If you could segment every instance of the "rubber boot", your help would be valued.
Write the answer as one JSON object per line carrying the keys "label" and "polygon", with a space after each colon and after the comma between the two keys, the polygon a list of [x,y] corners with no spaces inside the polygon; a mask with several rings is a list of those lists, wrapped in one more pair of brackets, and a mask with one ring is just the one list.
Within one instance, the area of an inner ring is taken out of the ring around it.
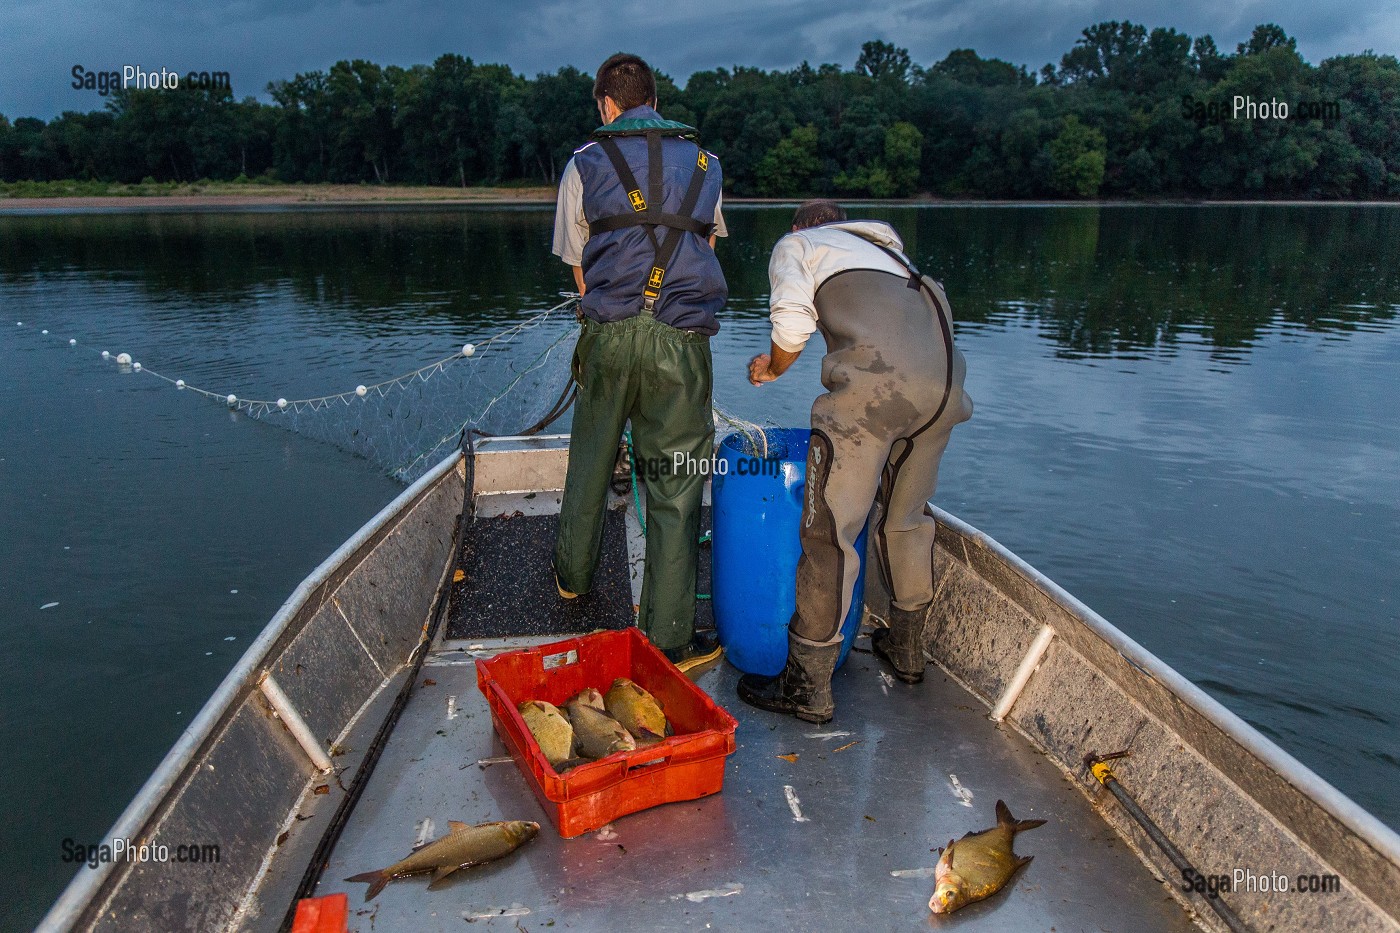
{"label": "rubber boot", "polygon": [[792,715],[807,722],[822,724],[830,721],[834,713],[834,702],[831,690],[831,681],[842,645],[815,647],[800,641],[789,634],[789,654],[783,671],[775,677],[747,674],[740,678],[737,695],[745,702],[762,710]]}
{"label": "rubber boot", "polygon": [[873,653],[892,668],[896,677],[905,683],[916,684],[922,681],[926,664],[923,648],[923,637],[928,606],[915,610],[902,610],[891,605],[888,618],[889,628],[877,628],[870,637]]}
{"label": "rubber boot", "polygon": [[718,640],[717,633],[712,630],[696,630],[690,642],[676,648],[662,649],[662,653],[683,673],[693,681],[716,665],[722,657],[723,649]]}

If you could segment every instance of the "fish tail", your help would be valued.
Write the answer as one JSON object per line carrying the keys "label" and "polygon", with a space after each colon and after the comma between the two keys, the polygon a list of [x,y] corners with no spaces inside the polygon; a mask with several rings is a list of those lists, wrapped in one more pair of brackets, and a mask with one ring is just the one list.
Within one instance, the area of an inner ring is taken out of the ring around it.
{"label": "fish tail", "polygon": [[1042,819],[1017,821],[1003,800],[998,800],[996,804],[996,813],[998,824],[1009,828],[1013,834],[1036,828],[1044,824],[1046,820]]}
{"label": "fish tail", "polygon": [[344,879],[348,882],[367,882],[369,886],[365,893],[365,901],[368,902],[380,893],[392,877],[387,870],[381,870],[363,873]]}

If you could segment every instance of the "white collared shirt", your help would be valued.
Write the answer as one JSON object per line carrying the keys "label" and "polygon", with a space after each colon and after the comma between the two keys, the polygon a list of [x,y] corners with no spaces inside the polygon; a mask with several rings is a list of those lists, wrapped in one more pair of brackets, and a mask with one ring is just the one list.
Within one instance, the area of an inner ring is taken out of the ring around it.
{"label": "white collared shirt", "polygon": [[908,269],[874,244],[871,240],[902,253],[902,240],[889,224],[879,221],[848,221],[815,226],[788,234],[775,245],[769,264],[771,340],[778,347],[789,352],[800,352],[817,328],[818,315],[815,306],[815,294],[821,284],[836,273],[852,269],[870,269],[908,276]]}

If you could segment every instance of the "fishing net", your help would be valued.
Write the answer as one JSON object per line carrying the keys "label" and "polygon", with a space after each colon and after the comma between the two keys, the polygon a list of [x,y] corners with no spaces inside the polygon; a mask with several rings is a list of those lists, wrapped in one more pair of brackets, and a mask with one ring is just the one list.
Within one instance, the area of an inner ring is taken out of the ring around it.
{"label": "fishing net", "polygon": [[235,401],[232,405],[251,417],[350,451],[376,463],[404,482],[412,482],[460,445],[468,432],[480,435],[526,434],[547,427],[546,422],[562,414],[571,401],[570,363],[578,329],[570,302],[534,315],[508,329],[421,369],[343,394],[280,404],[282,400]]}
{"label": "fishing net", "polygon": [[[370,381],[339,393],[305,398],[251,398],[229,393],[225,387],[198,385],[162,368],[145,365],[128,353],[112,353],[68,336],[66,326],[51,331],[16,321],[16,325],[37,336],[96,354],[122,372],[157,379],[176,390],[205,398],[243,416],[320,441],[364,457],[402,481],[411,483],[459,446],[468,432],[486,435],[532,434],[563,413],[572,401],[570,364],[577,333],[576,296],[551,308],[523,315],[517,323],[455,348],[445,356],[395,376]],[[210,358],[200,361],[209,369]]]}
{"label": "fishing net", "polygon": [[[402,482],[412,482],[461,445],[468,435],[515,435],[547,430],[564,433],[570,429],[566,413],[573,400],[570,362],[578,331],[575,296],[549,309],[525,314],[516,323],[492,335],[484,336],[416,369],[335,394],[303,398],[247,398],[189,382],[173,373],[143,365],[126,353],[113,354],[81,344],[125,372],[153,377],[178,390],[204,397],[241,415],[349,451],[374,463]],[[767,425],[744,419],[715,404],[713,411],[717,441],[734,432],[742,435],[744,453],[768,457]],[[61,332],[43,329],[41,336],[80,346]]]}
{"label": "fishing net", "polygon": [[722,441],[727,434],[736,433],[741,436],[741,443],[735,445],[740,452],[746,455],[768,459],[770,452],[767,428],[776,427],[773,421],[757,422],[744,419],[714,404],[712,408],[716,430],[716,442]]}

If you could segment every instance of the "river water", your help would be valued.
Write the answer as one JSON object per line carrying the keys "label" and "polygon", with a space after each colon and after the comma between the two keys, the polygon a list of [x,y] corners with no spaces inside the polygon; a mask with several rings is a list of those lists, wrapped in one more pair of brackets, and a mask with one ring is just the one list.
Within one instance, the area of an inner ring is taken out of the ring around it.
{"label": "river water", "polygon": [[[551,215],[546,209],[377,209],[367,210],[0,216],[0,749],[0,796],[8,810],[0,863],[7,886],[3,929],[30,928],[76,869],[63,860],[63,839],[96,842],[294,585],[403,487],[386,473],[413,433],[391,424],[373,461],[328,442],[375,428],[338,410],[325,430],[287,430],[99,359],[96,348],[130,352],[147,367],[216,390],[290,399],[341,391],[414,368],[557,302],[571,281],[548,250]],[[1004,543],[1391,825],[1400,827],[1400,574],[1400,208],[1304,206],[1094,207],[861,208],[857,213],[894,222],[918,264],[947,285],[977,415],[954,432],[936,501]],[[802,424],[818,390],[819,340],[779,382],[755,389],[743,379],[744,361],[766,347],[766,255],[788,224],[790,209],[733,207],[720,253],[732,291],[714,347],[717,402],[731,413],[776,424]],[[415,410],[379,406],[374,417],[412,420]]]}

